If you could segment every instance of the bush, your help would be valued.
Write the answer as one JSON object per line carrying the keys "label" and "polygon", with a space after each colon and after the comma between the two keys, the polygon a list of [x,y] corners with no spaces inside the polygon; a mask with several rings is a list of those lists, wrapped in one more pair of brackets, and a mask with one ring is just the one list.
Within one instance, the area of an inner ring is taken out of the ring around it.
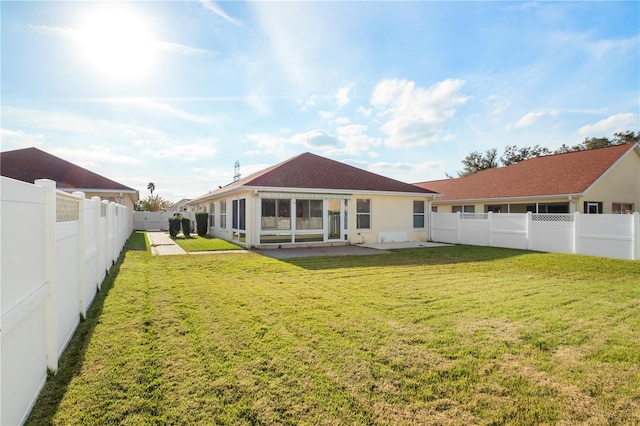
{"label": "bush", "polygon": [[188,218],[184,217],[181,219],[182,231],[185,238],[190,238],[190,234],[192,230],[191,226],[191,220]]}
{"label": "bush", "polygon": [[202,237],[206,235],[207,234],[207,230],[209,214],[205,212],[199,212],[195,214],[197,235]]}
{"label": "bush", "polygon": [[171,238],[176,238],[179,232],[180,232],[181,224],[181,217],[179,216],[175,216],[168,219],[169,223],[169,233]]}

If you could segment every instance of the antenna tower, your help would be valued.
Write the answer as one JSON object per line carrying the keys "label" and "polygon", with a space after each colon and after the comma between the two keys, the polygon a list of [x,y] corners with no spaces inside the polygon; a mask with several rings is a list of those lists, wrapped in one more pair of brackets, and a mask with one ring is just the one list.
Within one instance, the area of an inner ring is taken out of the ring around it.
{"label": "antenna tower", "polygon": [[234,173],[233,180],[234,182],[240,180],[241,176],[240,171],[240,165],[239,160],[235,162],[234,167]]}

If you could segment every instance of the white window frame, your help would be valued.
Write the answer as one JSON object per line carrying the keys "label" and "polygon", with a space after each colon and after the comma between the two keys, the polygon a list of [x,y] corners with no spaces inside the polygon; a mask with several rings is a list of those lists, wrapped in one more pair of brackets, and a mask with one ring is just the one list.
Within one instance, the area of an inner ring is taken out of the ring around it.
{"label": "white window frame", "polygon": [[[356,200],[356,228],[365,230],[372,229],[372,223],[371,225],[372,219],[371,215],[372,207],[372,200],[369,198],[360,198]],[[359,203],[367,200],[368,204],[368,212],[358,211]],[[360,222],[360,217],[368,217],[368,227],[361,227]]]}

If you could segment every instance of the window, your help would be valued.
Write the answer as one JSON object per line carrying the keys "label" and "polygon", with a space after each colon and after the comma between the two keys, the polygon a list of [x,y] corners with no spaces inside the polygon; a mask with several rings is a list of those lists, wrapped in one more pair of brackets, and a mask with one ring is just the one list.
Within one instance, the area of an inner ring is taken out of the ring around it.
{"label": "window", "polygon": [[245,204],[246,200],[244,199],[238,199],[232,200],[232,229],[246,230]]}
{"label": "window", "polygon": [[309,229],[323,229],[323,200],[296,200],[296,229],[300,230]]}
{"label": "window", "polygon": [[614,202],[613,204],[612,202],[612,213],[615,214],[628,214],[633,213],[634,209],[634,205],[630,203],[618,203]]}
{"label": "window", "polygon": [[413,200],[413,228],[425,228],[425,201],[419,201]]}
{"label": "window", "polygon": [[212,202],[210,205],[210,209],[209,224],[210,228],[216,227],[215,226],[215,202]]}
{"label": "window", "polygon": [[587,214],[602,214],[603,212],[603,203],[601,202],[585,201],[584,204],[584,213]]}
{"label": "window", "polygon": [[501,213],[502,211],[502,205],[485,205],[485,213],[491,212],[496,213]]}
{"label": "window", "polygon": [[357,229],[370,229],[371,225],[371,199],[357,199],[356,206],[356,221]]}
{"label": "window", "polygon": [[222,229],[226,229],[226,200],[222,200],[220,203],[220,226]]}
{"label": "window", "polygon": [[287,230],[291,229],[291,199],[262,199],[262,208],[261,229],[266,230]]}
{"label": "window", "polygon": [[475,205],[466,205],[462,206],[452,206],[452,212],[455,213],[459,212],[466,213],[475,213]]}

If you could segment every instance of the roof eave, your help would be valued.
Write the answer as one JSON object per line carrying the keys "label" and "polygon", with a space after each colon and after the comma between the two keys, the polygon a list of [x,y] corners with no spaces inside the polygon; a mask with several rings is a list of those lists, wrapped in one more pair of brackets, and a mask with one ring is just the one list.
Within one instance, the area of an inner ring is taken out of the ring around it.
{"label": "roof eave", "polygon": [[401,196],[428,197],[432,198],[436,196],[442,196],[438,193],[414,192],[388,191],[363,190],[341,189],[319,188],[278,187],[254,186],[239,186],[226,190],[220,189],[192,200],[184,205],[197,204],[201,202],[227,195],[236,192],[248,191],[261,192],[273,192],[312,193],[328,193],[349,195],[354,193],[359,194],[384,195]]}
{"label": "roof eave", "polygon": [[539,199],[560,198],[564,198],[569,199],[569,197],[582,197],[586,194],[582,193],[573,193],[571,194],[551,194],[547,195],[527,196],[500,197],[490,198],[480,198],[458,199],[454,199],[436,200],[440,203],[444,203],[471,202],[479,203],[478,202],[508,201],[519,200]]}

